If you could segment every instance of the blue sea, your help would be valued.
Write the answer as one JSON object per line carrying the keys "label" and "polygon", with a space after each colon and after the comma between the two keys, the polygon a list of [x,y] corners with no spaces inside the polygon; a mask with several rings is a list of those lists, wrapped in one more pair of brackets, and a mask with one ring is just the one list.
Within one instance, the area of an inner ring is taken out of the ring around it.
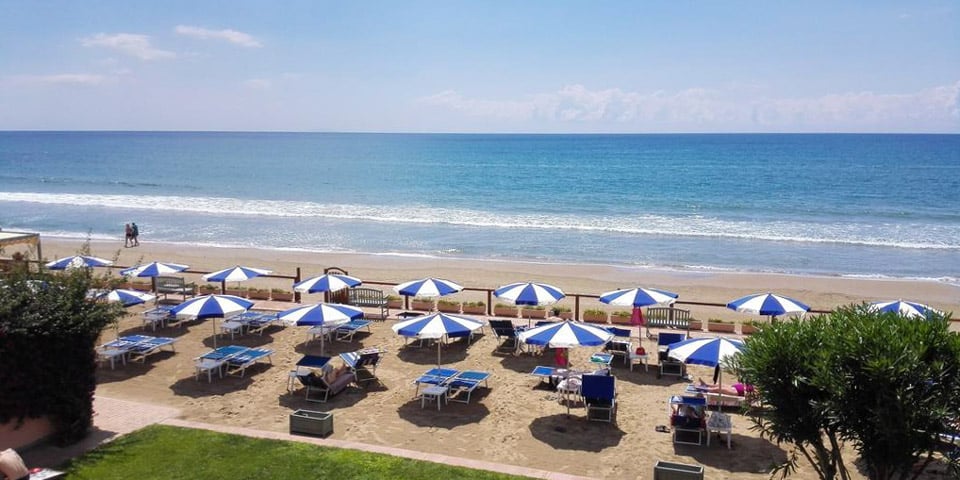
{"label": "blue sea", "polygon": [[492,135],[308,133],[93,132],[0,132],[0,227],[55,236],[121,239],[124,223],[138,222],[142,240],[210,245],[549,262],[592,263],[674,269],[798,273],[850,276],[928,278],[957,283],[960,269],[960,135],[739,134],[615,135]]}

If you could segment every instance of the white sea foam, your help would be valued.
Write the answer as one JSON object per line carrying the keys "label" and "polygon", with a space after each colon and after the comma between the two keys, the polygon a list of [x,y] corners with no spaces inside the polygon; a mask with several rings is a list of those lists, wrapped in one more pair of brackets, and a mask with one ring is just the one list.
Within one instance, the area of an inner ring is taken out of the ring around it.
{"label": "white sea foam", "polygon": [[246,200],[224,197],[155,196],[70,194],[15,192],[0,192],[0,202],[25,202],[55,205],[84,206],[117,209],[226,216],[234,215],[243,216],[310,218],[333,220],[349,220],[402,224],[440,224],[486,228],[558,230],[633,235],[647,235],[772,241],[938,250],[960,250],[960,226],[917,224],[904,224],[882,227],[875,224],[840,221],[829,223],[818,223],[802,220],[736,220],[699,216],[672,216],[641,214],[630,216],[614,216],[514,213],[429,207],[420,205],[381,205],[325,204],[297,201],[263,200]]}

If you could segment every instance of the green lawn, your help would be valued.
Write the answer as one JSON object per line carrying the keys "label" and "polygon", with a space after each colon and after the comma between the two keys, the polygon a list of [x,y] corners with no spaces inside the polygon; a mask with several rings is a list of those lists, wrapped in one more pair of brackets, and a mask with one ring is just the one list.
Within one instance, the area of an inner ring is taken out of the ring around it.
{"label": "green lawn", "polygon": [[71,479],[165,479],[189,480],[292,479],[303,480],[325,478],[341,480],[394,478],[413,479],[512,479],[525,478],[407,459],[386,455],[317,446],[303,443],[251,438],[200,430],[154,425],[118,439],[73,460],[65,467]]}

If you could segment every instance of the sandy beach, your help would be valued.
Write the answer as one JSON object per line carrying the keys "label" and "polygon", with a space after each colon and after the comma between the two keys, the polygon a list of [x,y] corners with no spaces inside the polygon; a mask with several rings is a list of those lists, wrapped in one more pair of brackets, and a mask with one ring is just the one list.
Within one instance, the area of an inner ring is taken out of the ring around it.
{"label": "sandy beach", "polygon": [[[389,353],[376,372],[383,385],[363,389],[351,387],[325,404],[306,402],[299,386],[291,393],[287,391],[288,372],[302,354],[320,354],[320,341],[309,342],[304,328],[273,328],[262,335],[220,336],[217,343],[273,348],[272,365],[255,367],[243,378],[229,377],[208,382],[194,380],[194,358],[212,348],[214,331],[210,321],[159,330],[156,334],[177,338],[176,353],[157,354],[144,363],[100,369],[98,393],[106,396],[167,405],[181,409],[185,419],[286,432],[289,413],[300,408],[335,412],[335,438],[604,478],[651,478],[656,460],[703,464],[710,479],[767,479],[770,463],[786,459],[786,450],[759,437],[744,418],[735,413],[732,451],[714,438],[709,447],[674,445],[669,434],[656,432],[656,426],[668,424],[668,396],[682,392],[687,382],[669,377],[657,379],[654,371],[615,365],[619,404],[616,424],[586,422],[583,408],[574,408],[569,417],[554,393],[529,374],[535,365],[552,365],[553,357],[494,355],[497,340],[489,333],[471,345],[456,343],[443,348],[443,362],[452,368],[491,371],[490,388],[477,390],[470,404],[450,403],[439,412],[414,401],[412,379],[436,363],[436,350],[408,346],[389,329],[395,319],[373,323],[372,333],[358,335],[354,341],[326,344],[326,355],[381,346]],[[92,242],[92,253],[128,265],[156,260],[188,264],[195,271],[209,271],[237,264],[272,269],[276,274],[294,275],[299,266],[304,278],[321,273],[324,267],[337,266],[364,280],[394,283],[427,276],[448,278],[473,288],[494,288],[508,282],[532,280],[553,283],[567,292],[594,295],[619,287],[646,286],[678,292],[682,301],[722,304],[749,293],[772,291],[803,300],[816,310],[828,310],[845,303],[902,298],[923,302],[946,311],[960,311],[960,288],[942,282],[660,270],[598,265],[542,264],[351,254],[321,254],[297,251],[215,248],[151,243],[146,238],[138,248],[124,248],[120,242]],[[685,305],[696,319],[754,320],[751,316],[716,307]],[[43,238],[43,254],[50,259],[76,253],[83,241]],[[120,324],[120,333],[143,333],[138,306]],[[261,288],[291,288],[288,280],[267,278],[250,280],[245,286]],[[578,349],[570,354],[574,366],[584,366],[594,349]],[[481,292],[463,292],[451,300],[487,300]],[[804,464],[793,478],[817,478]],[[605,307],[597,301],[584,298],[580,309]],[[711,375],[712,369],[691,367],[692,377]],[[186,273],[187,281],[201,282],[199,274]],[[303,302],[321,301],[320,295],[306,295]],[[104,332],[104,339],[113,339],[113,329]],[[656,346],[646,339],[642,344],[649,350]],[[373,285],[391,294],[389,286]]]}

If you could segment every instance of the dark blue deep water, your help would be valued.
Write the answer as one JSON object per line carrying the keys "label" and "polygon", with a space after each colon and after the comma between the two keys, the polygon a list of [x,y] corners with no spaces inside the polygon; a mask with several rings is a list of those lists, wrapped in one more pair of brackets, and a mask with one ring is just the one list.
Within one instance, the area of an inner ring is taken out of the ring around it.
{"label": "dark blue deep water", "polygon": [[796,135],[756,134],[702,135],[511,135],[133,132],[0,132],[0,227],[53,235],[119,239],[124,222],[137,221],[144,240],[316,250],[633,265],[685,269],[705,269],[957,279],[960,267],[960,135]]}

